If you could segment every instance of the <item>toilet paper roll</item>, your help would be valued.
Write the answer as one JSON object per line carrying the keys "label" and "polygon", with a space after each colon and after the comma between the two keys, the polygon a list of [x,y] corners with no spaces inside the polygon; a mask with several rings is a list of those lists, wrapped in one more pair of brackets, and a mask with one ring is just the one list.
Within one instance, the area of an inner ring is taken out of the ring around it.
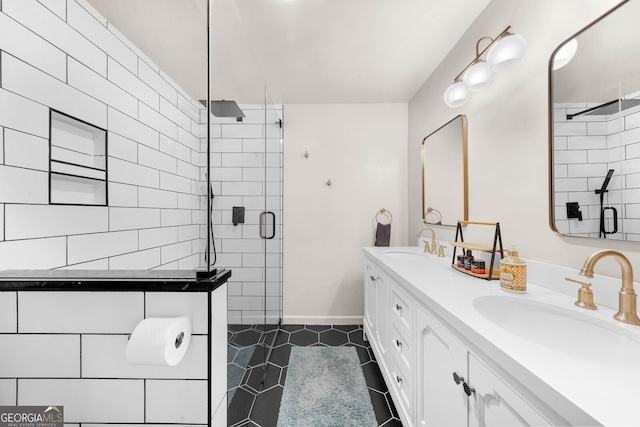
{"label": "toilet paper roll", "polygon": [[191,335],[191,324],[187,316],[173,318],[146,318],[138,324],[131,335],[126,348],[126,359],[128,363],[136,365],[152,365],[175,366],[182,360],[189,346]]}

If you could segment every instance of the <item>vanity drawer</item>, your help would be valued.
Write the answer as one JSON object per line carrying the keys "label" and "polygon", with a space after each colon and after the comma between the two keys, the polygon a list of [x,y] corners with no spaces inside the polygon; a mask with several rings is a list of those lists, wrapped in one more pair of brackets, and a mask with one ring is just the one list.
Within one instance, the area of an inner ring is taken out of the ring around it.
{"label": "vanity drawer", "polygon": [[395,360],[391,367],[391,387],[395,390],[394,402],[401,407],[402,412],[408,415],[413,413],[413,386],[411,374],[399,364]]}
{"label": "vanity drawer", "polygon": [[392,314],[391,316],[392,324],[396,326],[398,330],[405,338],[412,337],[412,314],[413,308],[412,301],[407,294],[396,286],[391,287],[391,310]]}
{"label": "vanity drawer", "polygon": [[395,325],[392,325],[391,330],[391,343],[390,348],[395,362],[405,368],[405,373],[411,373],[413,368],[413,355],[412,342],[406,338],[403,334],[399,332]]}

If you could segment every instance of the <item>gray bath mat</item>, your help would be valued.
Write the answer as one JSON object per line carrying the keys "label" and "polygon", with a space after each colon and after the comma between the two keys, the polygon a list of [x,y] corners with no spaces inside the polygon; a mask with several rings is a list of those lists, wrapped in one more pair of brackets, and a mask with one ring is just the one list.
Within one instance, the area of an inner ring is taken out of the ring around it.
{"label": "gray bath mat", "polygon": [[364,377],[357,353],[354,347],[293,347],[291,352],[284,389],[279,412],[277,427],[377,427],[377,423]]}

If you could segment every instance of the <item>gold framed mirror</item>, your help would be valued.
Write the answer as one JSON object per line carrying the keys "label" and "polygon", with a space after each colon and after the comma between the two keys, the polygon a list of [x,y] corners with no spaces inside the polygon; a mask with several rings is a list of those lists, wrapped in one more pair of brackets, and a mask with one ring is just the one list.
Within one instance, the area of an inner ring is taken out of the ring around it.
{"label": "gold framed mirror", "polygon": [[422,216],[424,224],[455,226],[459,220],[468,220],[467,136],[467,117],[463,115],[458,115],[425,137],[422,141],[421,153],[422,161]]}
{"label": "gold framed mirror", "polygon": [[640,46],[635,36],[640,33],[634,20],[640,13],[640,2],[627,1],[618,5],[559,46],[551,56],[549,64],[549,115],[550,227],[563,236],[640,241]]}

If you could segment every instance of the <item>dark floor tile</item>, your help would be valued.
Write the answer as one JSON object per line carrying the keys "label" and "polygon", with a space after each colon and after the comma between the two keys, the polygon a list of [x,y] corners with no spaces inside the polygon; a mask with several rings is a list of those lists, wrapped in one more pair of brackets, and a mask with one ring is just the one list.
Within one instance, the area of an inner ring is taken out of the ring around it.
{"label": "dark floor tile", "polygon": [[255,351],[255,346],[248,346],[250,347],[245,347],[237,351],[235,358],[233,359],[233,363],[241,367],[245,367],[248,366]]}
{"label": "dark floor tile", "polygon": [[350,332],[357,331],[355,330],[361,329],[361,326],[359,325],[333,325],[333,329],[339,330],[342,331],[349,333]]}
{"label": "dark floor tile", "polygon": [[266,344],[267,346],[271,346],[276,338],[277,331],[270,331],[262,335],[261,342],[262,342]]}
{"label": "dark floor tile", "polygon": [[231,363],[233,361],[239,351],[240,350],[232,346],[228,346],[227,359],[227,363]]}
{"label": "dark floor tile", "polygon": [[242,388],[238,388],[229,406],[227,415],[228,425],[233,425],[241,421],[248,420],[255,400],[255,395]]}
{"label": "dark floor tile", "polygon": [[369,389],[369,393],[371,398],[371,402],[373,407],[378,425],[382,425],[394,417],[388,405],[387,400],[385,394]]}
{"label": "dark floor tile", "polygon": [[260,332],[253,330],[244,330],[246,331],[239,332],[233,337],[231,342],[238,345],[244,346],[248,346],[256,344],[260,340],[261,336]]}
{"label": "dark floor tile", "polygon": [[266,369],[266,373],[263,384],[263,390],[266,390],[276,385],[280,385],[280,380],[282,373],[283,368],[273,364],[269,363]]}
{"label": "dark floor tile", "polygon": [[227,365],[227,389],[231,389],[236,387],[240,385],[242,381],[245,374],[245,368],[233,364]]}
{"label": "dark floor tile", "polygon": [[235,333],[252,329],[253,325],[232,324],[231,324],[229,325],[228,326],[228,330],[234,333]]}
{"label": "dark floor tile", "polygon": [[271,354],[270,362],[281,367],[285,367],[288,366],[292,345],[287,344],[274,349]]}
{"label": "dark floor tile", "polygon": [[274,348],[284,344],[287,344],[289,341],[290,333],[289,333],[285,331],[279,331],[275,340],[273,344]]}
{"label": "dark floor tile", "polygon": [[358,330],[351,332],[348,334],[349,340],[349,342],[359,345],[363,347],[367,347],[370,345],[363,338],[363,331],[361,330]]}
{"label": "dark floor tile", "polygon": [[394,403],[389,392],[387,392],[385,396],[386,396],[387,402],[394,418],[398,419],[400,418]]}
{"label": "dark floor tile", "polygon": [[249,369],[248,377],[247,377],[245,382],[245,386],[253,390],[257,395],[262,389],[262,383],[265,376],[265,371],[264,367],[260,366],[253,368]]}
{"label": "dark floor tile", "polygon": [[379,427],[403,427],[403,426],[402,422],[398,419],[392,419]]}
{"label": "dark floor tile", "polygon": [[329,325],[305,325],[305,329],[307,329],[316,332],[322,332],[331,329],[331,326]]}
{"label": "dark floor tile", "polygon": [[348,338],[347,333],[333,329],[322,332],[320,332],[319,336],[320,342],[330,346],[341,346],[349,342]]}
{"label": "dark floor tile", "polygon": [[318,333],[307,330],[298,330],[300,331],[292,332],[289,341],[290,343],[297,346],[308,346],[318,342]]}
{"label": "dark floor tile", "polygon": [[264,364],[268,355],[267,349],[261,344],[257,344],[250,360],[248,366],[251,367],[259,366]]}
{"label": "dark floor tile", "polygon": [[378,366],[377,363],[371,362],[362,366],[363,372],[367,386],[376,390],[383,393],[388,391],[388,390]]}
{"label": "dark floor tile", "polygon": [[358,346],[353,346],[355,347],[358,354],[361,365],[363,365],[372,361],[370,354],[367,348],[365,348]]}
{"label": "dark floor tile", "polygon": [[304,329],[306,327],[303,325],[284,325],[280,328],[283,329],[284,331],[291,332],[292,332]]}
{"label": "dark floor tile", "polygon": [[287,375],[288,367],[283,367],[285,368],[282,368],[280,380],[280,385],[283,386],[286,384],[286,379]]}
{"label": "dark floor tile", "polygon": [[262,332],[268,332],[275,331],[279,328],[279,324],[262,324],[260,325],[255,325],[254,328],[259,331]]}
{"label": "dark floor tile", "polygon": [[283,387],[277,386],[259,394],[256,398],[255,404],[252,412],[251,413],[251,420],[263,427],[276,427],[283,391]]}

